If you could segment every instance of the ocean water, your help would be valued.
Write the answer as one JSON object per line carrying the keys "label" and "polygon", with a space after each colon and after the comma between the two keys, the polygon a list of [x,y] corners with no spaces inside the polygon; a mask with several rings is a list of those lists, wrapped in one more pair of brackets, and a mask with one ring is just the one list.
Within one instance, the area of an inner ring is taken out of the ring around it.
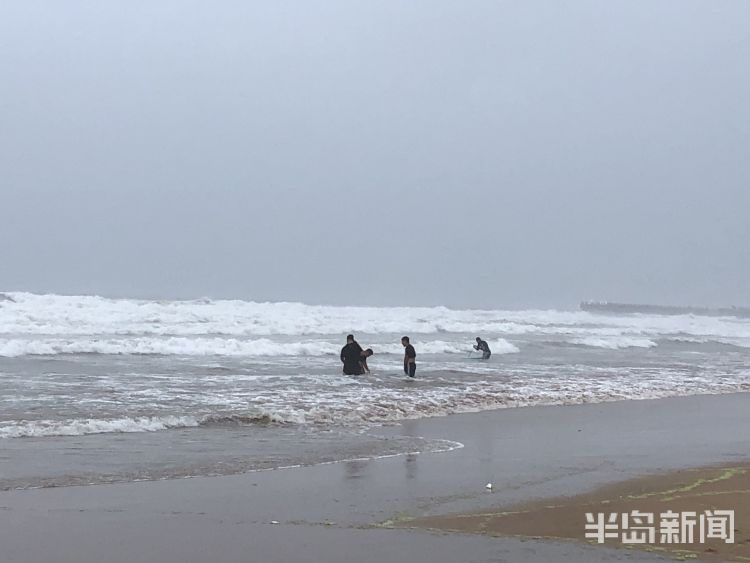
{"label": "ocean water", "polygon": [[[385,433],[382,426],[404,420],[480,410],[550,404],[569,404],[750,390],[750,320],[727,317],[632,315],[611,316],[575,311],[535,310],[522,311],[310,306],[297,303],[260,303],[224,300],[160,301],[8,293],[0,295],[0,489],[39,487],[222,474],[454,448],[460,444]],[[338,353],[350,331],[364,347],[373,347],[370,376],[342,376]],[[401,335],[410,335],[419,357],[416,381],[403,377]],[[488,341],[494,354],[488,362],[478,360],[471,347],[478,334]]]}

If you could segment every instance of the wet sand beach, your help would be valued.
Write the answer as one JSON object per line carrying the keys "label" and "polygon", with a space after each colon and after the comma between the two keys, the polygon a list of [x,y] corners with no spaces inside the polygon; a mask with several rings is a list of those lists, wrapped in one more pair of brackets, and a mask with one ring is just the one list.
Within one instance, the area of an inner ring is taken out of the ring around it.
{"label": "wet sand beach", "polygon": [[[547,499],[505,508],[495,512],[468,513],[408,519],[394,522],[394,526],[502,536],[537,538],[571,539],[593,543],[615,545],[666,554],[679,558],[750,561],[750,464],[678,470],[664,474],[657,474],[603,487],[593,492],[569,498]],[[600,523],[615,523],[613,537],[605,537],[606,529]],[[591,514],[591,528],[587,531],[582,524],[586,514]],[[709,529],[709,515],[719,527]]]}
{"label": "wet sand beach", "polygon": [[[589,545],[582,541],[535,539],[393,528],[395,523],[409,519],[497,511],[550,499],[570,498],[570,515],[583,508],[576,497],[641,477],[716,464],[741,468],[750,457],[750,394],[737,394],[566,406],[510,409],[411,421],[379,429],[383,437],[410,436],[459,441],[464,447],[447,452],[362,460],[230,476],[1,492],[0,497],[0,542],[3,562],[172,562],[409,561],[452,562],[461,561],[661,561],[661,554]],[[744,535],[747,525],[739,496],[731,507],[737,511],[737,527]],[[686,499],[685,509],[703,510]],[[593,499],[613,497],[608,493],[594,493]],[[657,490],[672,486],[666,481],[654,485]],[[580,529],[583,534],[584,515],[580,513]],[[649,510],[648,504],[632,507]],[[633,491],[631,482],[623,491]],[[492,492],[484,486],[493,482]]]}

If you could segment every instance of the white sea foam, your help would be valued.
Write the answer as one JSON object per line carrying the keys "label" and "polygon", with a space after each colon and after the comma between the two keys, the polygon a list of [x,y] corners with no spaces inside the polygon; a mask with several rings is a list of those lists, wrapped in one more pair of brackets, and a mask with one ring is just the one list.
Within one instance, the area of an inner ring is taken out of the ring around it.
{"label": "white sea foam", "polygon": [[618,337],[590,337],[579,339],[574,339],[572,342],[580,345],[599,348],[604,348],[614,350],[628,348],[649,348],[657,346],[657,343],[652,340],[645,338],[625,337],[622,336]]}
{"label": "white sea foam", "polygon": [[0,438],[38,437],[51,436],[72,436],[103,433],[117,433],[150,432],[165,430],[170,428],[189,427],[199,426],[199,422],[193,417],[187,417],[165,416],[166,417],[126,417],[115,419],[85,419],[22,421],[4,422],[0,424]]}
{"label": "white sea foam", "polygon": [[419,354],[457,354],[470,351],[474,336],[481,335],[488,339],[494,354],[516,353],[524,347],[525,340],[544,336],[548,341],[611,349],[654,347],[662,340],[724,343],[746,347],[750,341],[750,321],[732,318],[644,315],[608,316],[579,312],[529,310],[525,311],[453,310],[443,307],[421,308],[393,307],[347,307],[313,306],[296,303],[259,303],[234,300],[155,301],[79,296],[40,295],[13,292],[0,305],[0,356],[46,355],[91,353],[108,354],[149,354],[199,356],[316,356],[337,354],[344,334],[351,332],[368,335],[364,344],[377,346],[376,353],[400,354],[398,335],[411,334]]}
{"label": "white sea foam", "polygon": [[109,354],[204,356],[225,356],[229,357],[258,356],[316,356],[338,354],[340,347],[333,343],[320,341],[278,342],[267,339],[244,340],[231,338],[179,337],[157,338],[144,337],[130,338],[95,338],[81,339],[44,338],[30,339],[0,339],[0,356],[13,357],[28,355],[89,354]]}
{"label": "white sea foam", "polygon": [[410,386],[385,388],[367,383],[318,391],[314,395],[307,390],[286,390],[287,402],[273,407],[186,416],[165,416],[67,419],[61,420],[20,420],[0,422],[0,438],[11,438],[82,435],[104,433],[152,432],[178,428],[265,424],[274,423],[308,425],[340,425],[349,427],[492,409],[541,405],[562,405],[630,399],[649,399],[703,393],[724,393],[750,390],[750,382],[717,380],[676,375],[665,377],[661,380],[636,380],[626,377],[612,375],[606,378],[587,379],[578,377],[560,381],[524,376],[509,382],[477,380],[448,386],[415,388]]}
{"label": "white sea foam", "polygon": [[10,293],[11,301],[0,302],[0,333],[8,336],[41,335],[65,337],[80,335],[173,336],[198,336],[217,335],[243,337],[345,334],[352,331],[373,334],[433,334],[445,332],[510,336],[528,334],[585,336],[639,336],[648,337],[677,334],[734,338],[750,338],[750,322],[731,318],[645,315],[607,316],[578,311],[529,310],[524,311],[454,310],[443,307],[348,307],[314,306],[297,303],[262,303],[234,300],[155,301],[124,299],[110,299],[94,296],[69,296]]}
{"label": "white sea foam", "polygon": [[[339,355],[341,344],[322,340],[311,340],[296,342],[281,342],[268,339],[202,338],[173,337],[167,338],[86,338],[74,339],[44,338],[0,339],[0,357],[15,357],[28,355],[90,354],[135,355],[223,356],[230,357],[275,356],[314,356]],[[464,354],[471,349],[471,344],[464,341],[453,341],[435,340],[414,342],[420,354]],[[519,348],[503,339],[496,339],[489,342],[494,354],[518,353]],[[398,342],[377,346],[377,354],[403,354],[403,348]]]}
{"label": "white sea foam", "polygon": [[[311,306],[294,303],[258,303],[239,301],[144,301],[15,293],[0,302],[0,358],[4,372],[0,406],[0,437],[12,437],[156,431],[179,427],[268,423],[283,423],[351,426],[511,406],[559,404],[749,390],[744,347],[750,343],[750,321],[741,319],[646,315],[608,316],[566,311],[461,311],[444,308],[388,308]],[[348,332],[354,332],[363,346],[373,348],[376,356],[369,362],[374,375],[360,378],[342,376],[338,353]],[[405,382],[402,375],[400,335],[409,334],[418,353],[418,380]],[[488,340],[494,356],[489,362],[464,361],[478,334]],[[93,354],[91,358],[50,358],[75,354]],[[728,353],[716,343],[738,347]],[[24,420],[35,412],[43,421]]]}
{"label": "white sea foam", "polygon": [[[474,341],[470,339],[465,339],[449,341],[441,339],[431,340],[422,339],[418,340],[411,340],[418,354],[466,354],[473,351],[473,347]],[[517,346],[502,338],[488,340],[492,353],[498,355],[516,353],[520,351]],[[399,354],[403,356],[403,346],[399,343],[392,343],[387,345],[377,347],[377,353]]]}
{"label": "white sea foam", "polygon": [[98,419],[94,418],[55,420],[25,420],[0,422],[0,438],[42,437],[49,436],[73,436],[93,434],[153,432],[171,429],[204,426],[264,424],[272,423],[289,424],[287,423],[303,424],[316,421],[309,420],[300,412],[292,410],[273,412],[266,409],[259,409],[255,414],[224,414],[197,416],[155,416],[108,418]]}
{"label": "white sea foam", "polygon": [[[417,342],[416,347],[421,354],[465,354],[472,351],[474,342],[468,341],[451,342],[440,340]],[[517,353],[520,351],[518,347],[504,339],[501,338],[488,341],[488,343],[493,354],[503,355],[504,354]]]}

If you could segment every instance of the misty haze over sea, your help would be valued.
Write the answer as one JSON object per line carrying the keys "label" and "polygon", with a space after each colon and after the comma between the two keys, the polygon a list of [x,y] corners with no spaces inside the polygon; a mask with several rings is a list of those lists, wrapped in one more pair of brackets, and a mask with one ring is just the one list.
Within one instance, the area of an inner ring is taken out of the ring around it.
{"label": "misty haze over sea", "polygon": [[6,3],[0,9],[0,70],[2,74],[0,145],[0,240],[4,240],[0,284],[3,291],[173,299],[214,298],[354,305],[449,306],[459,308],[575,308],[581,299],[673,305],[747,306],[750,268],[750,160],[746,158],[750,130],[749,3],[740,1],[595,2],[392,2],[294,1],[283,5],[229,0],[208,6],[197,2],[74,2]]}

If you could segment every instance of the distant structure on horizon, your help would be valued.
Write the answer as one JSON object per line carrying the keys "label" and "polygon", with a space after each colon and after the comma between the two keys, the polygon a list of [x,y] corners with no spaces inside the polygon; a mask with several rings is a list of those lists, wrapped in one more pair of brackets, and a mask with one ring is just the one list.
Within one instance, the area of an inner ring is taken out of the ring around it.
{"label": "distant structure on horizon", "polygon": [[742,318],[750,318],[750,307],[737,307],[711,308],[705,307],[683,306],[650,305],[642,304],[631,304],[602,301],[582,301],[580,304],[580,310],[595,313],[604,313],[637,314],[637,313],[667,315],[685,315],[690,314],[704,316],[732,316]]}

